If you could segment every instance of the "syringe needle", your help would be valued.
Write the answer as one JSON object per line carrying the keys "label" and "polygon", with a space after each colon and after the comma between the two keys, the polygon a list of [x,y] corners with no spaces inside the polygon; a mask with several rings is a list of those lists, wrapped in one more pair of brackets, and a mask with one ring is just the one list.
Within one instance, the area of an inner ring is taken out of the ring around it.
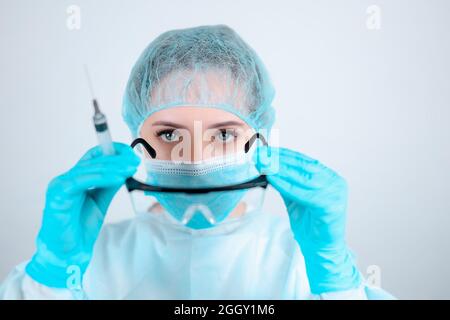
{"label": "syringe needle", "polygon": [[86,64],[84,64],[84,69],[87,80],[88,85],[91,95],[92,99],[95,100],[95,96],[93,88],[91,79],[88,68]]}

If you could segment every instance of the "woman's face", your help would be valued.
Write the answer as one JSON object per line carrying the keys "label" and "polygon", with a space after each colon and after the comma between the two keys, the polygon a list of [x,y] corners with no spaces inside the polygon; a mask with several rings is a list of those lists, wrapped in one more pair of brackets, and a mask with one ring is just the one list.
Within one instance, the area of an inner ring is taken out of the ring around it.
{"label": "woman's face", "polygon": [[178,161],[199,161],[215,157],[227,156],[237,152],[243,152],[245,144],[254,133],[253,129],[238,117],[231,113],[216,108],[194,107],[175,107],[156,112],[146,119],[141,128],[140,134],[156,151],[156,159]]}

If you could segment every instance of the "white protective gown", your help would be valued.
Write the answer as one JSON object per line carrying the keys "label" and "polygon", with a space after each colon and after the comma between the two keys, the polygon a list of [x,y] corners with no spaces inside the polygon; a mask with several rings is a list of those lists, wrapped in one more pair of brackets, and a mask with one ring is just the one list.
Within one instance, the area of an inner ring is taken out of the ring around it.
{"label": "white protective gown", "polygon": [[[163,213],[143,213],[121,223],[104,225],[96,244],[92,260],[86,272],[83,283],[84,298],[91,299],[321,299],[367,299],[364,285],[357,289],[314,296],[310,292],[303,257],[290,229],[289,222],[283,216],[255,211],[231,222],[207,230],[192,230],[174,223]],[[0,288],[0,299],[72,299],[79,296],[68,290],[50,288],[36,282],[24,272],[26,262],[13,269]]]}

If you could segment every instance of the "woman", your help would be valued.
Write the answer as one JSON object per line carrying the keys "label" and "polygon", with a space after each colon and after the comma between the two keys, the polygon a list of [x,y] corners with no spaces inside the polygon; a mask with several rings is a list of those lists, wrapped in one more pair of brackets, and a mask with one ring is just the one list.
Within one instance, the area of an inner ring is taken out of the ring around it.
{"label": "woman", "polygon": [[[292,150],[256,146],[255,137],[264,140],[274,121],[274,112],[271,105],[274,92],[265,68],[255,53],[236,33],[226,26],[206,26],[166,32],[153,41],[144,51],[131,72],[124,100],[123,115],[143,155],[141,160],[128,145],[114,143],[116,155],[104,156],[98,147],[89,150],[70,171],[52,180],[48,187],[42,226],[38,236],[36,253],[28,263],[17,266],[2,285],[0,293],[3,298],[178,299],[254,299],[367,298],[361,276],[345,243],[345,230],[347,189],[345,181],[337,174],[317,161]],[[157,199],[151,207],[147,201],[135,218],[118,224],[102,226],[109,204],[119,188],[134,175],[140,163],[146,166],[146,181],[141,185],[151,185],[132,192]],[[275,214],[263,213],[260,209],[264,178],[280,193],[286,206],[290,223]],[[210,192],[196,194],[188,191],[197,188],[212,188]],[[250,182],[259,182],[244,188],[228,188]],[[178,188],[178,192],[166,192],[168,188]],[[277,159],[276,169],[272,170],[273,159]]]}

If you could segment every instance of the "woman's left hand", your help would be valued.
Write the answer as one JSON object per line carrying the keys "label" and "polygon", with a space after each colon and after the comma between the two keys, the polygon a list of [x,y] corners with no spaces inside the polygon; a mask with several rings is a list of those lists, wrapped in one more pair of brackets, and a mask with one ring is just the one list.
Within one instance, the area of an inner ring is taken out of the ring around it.
{"label": "woman's left hand", "polygon": [[[306,267],[312,293],[318,294],[326,292],[339,291],[355,288],[360,285],[361,279],[350,252],[345,243],[345,233],[347,198],[348,191],[346,181],[335,172],[322,164],[318,161],[300,153],[284,148],[271,148],[271,161],[278,161],[278,170],[267,176],[269,182],[281,195],[288,211],[291,228],[305,258]],[[258,159],[268,158],[266,147],[258,148]],[[260,170],[265,167],[258,162],[258,166]]]}

